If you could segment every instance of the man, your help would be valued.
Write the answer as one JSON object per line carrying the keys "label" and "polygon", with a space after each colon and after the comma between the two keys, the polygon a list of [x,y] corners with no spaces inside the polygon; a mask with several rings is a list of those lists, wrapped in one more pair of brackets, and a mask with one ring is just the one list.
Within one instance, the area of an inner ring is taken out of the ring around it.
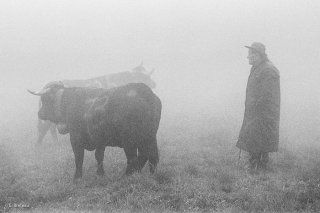
{"label": "man", "polygon": [[280,81],[279,72],[275,66],[270,62],[265,51],[265,46],[261,43],[255,42],[250,46],[245,46],[248,50],[248,60],[250,65],[252,65],[251,71],[248,79],[246,93],[245,108],[244,119],[236,146],[242,150],[249,152],[249,167],[251,171],[255,171],[258,169],[266,170],[269,157],[269,152],[275,152],[278,150],[279,138],[280,103]]}

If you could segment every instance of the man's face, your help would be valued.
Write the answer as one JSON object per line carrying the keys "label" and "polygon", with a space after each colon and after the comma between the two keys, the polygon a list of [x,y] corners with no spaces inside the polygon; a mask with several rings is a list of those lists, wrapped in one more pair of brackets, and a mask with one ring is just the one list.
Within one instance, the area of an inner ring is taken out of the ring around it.
{"label": "man's face", "polygon": [[250,65],[254,65],[256,64],[261,60],[261,56],[256,52],[251,49],[248,50],[248,54],[247,58],[249,62]]}

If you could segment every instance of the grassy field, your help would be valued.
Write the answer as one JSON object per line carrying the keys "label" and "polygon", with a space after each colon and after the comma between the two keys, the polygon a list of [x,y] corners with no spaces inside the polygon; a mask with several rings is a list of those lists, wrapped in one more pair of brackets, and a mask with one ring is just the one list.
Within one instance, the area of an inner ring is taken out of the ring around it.
{"label": "grassy field", "polygon": [[25,205],[30,208],[12,208],[11,211],[28,210],[36,212],[98,212],[102,211],[111,212],[174,212],[178,211],[193,212],[320,212],[320,171],[319,148],[308,146],[292,147],[287,139],[282,139],[279,153],[271,155],[271,165],[274,171],[252,175],[247,173],[245,167],[246,157],[244,152],[238,167],[238,151],[235,147],[235,130],[228,128],[215,128],[208,123],[207,130],[197,129],[187,125],[163,125],[158,138],[160,154],[160,161],[156,174],[150,175],[147,167],[140,173],[127,177],[121,177],[127,163],[122,149],[116,148],[106,148],[104,166],[106,174],[103,178],[96,175],[96,162],[94,158],[94,152],[86,152],[84,164],[84,176],[79,183],[73,185],[74,164],[73,155],[68,137],[60,138],[59,143],[54,143],[48,136],[41,147],[35,147],[36,133],[33,126],[25,127],[17,134],[9,130],[2,129],[0,151],[0,206],[11,207],[15,204],[19,206]]}

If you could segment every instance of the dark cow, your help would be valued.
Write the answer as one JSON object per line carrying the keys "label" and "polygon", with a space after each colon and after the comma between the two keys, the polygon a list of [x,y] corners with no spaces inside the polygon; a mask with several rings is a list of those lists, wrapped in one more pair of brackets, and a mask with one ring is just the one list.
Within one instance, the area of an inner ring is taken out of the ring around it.
{"label": "dark cow", "polygon": [[[153,74],[154,70],[148,72],[143,65],[142,62],[140,65],[134,68],[130,71],[121,72],[83,80],[66,80],[60,81],[67,87],[91,87],[104,88],[108,89],[113,87],[120,86],[130,83],[143,83],[147,85],[152,89],[156,87],[156,83],[151,79],[151,75]],[[50,130],[52,136],[55,141],[59,140],[58,139],[56,128],[54,124],[48,121],[45,121],[38,119],[38,126],[37,124],[38,131],[38,135],[37,144],[41,144],[46,134]],[[56,83],[57,82],[51,82],[44,86],[44,90],[45,89]],[[41,106],[41,100],[39,104]]]}
{"label": "dark cow", "polygon": [[82,168],[84,156],[84,150],[95,151],[95,155],[98,165],[97,174],[104,175],[103,162],[105,146],[113,146],[123,148],[127,158],[127,166],[125,174],[129,174],[142,169],[148,160],[150,167],[150,172],[154,173],[157,164],[159,160],[156,135],[159,125],[161,114],[161,101],[152,91],[149,87],[141,83],[132,83],[124,86],[117,87],[112,89],[94,88],[83,88],[77,87],[71,88],[67,88],[62,84],[58,84],[52,85],[38,93],[29,91],[31,93],[35,95],[41,96],[42,105],[38,113],[38,117],[42,120],[48,120],[57,124],[63,124],[60,130],[64,133],[69,133],[71,143],[75,158],[76,169],[74,179],[82,178]]}

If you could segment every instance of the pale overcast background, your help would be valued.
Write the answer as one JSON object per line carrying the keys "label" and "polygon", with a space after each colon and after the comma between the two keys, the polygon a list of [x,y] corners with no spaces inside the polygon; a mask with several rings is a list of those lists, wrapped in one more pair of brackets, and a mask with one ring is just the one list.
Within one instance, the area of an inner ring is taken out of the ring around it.
{"label": "pale overcast background", "polygon": [[35,132],[37,101],[39,100],[27,93],[26,89],[38,90],[49,81],[67,79],[83,79],[128,70],[143,62],[147,69],[156,68],[153,78],[157,83],[156,92],[162,100],[164,121],[177,122],[174,118],[179,115],[185,118],[187,122],[201,124],[201,119],[217,119],[217,126],[227,123],[234,133],[238,133],[243,117],[246,84],[250,68],[247,59],[247,49],[243,47],[257,41],[264,43],[270,59],[280,70],[282,99],[281,112],[281,137],[303,143],[320,140],[320,0],[267,0],[263,1],[253,0],[193,1],[163,0],[159,1],[145,0],[86,1],[76,0],[0,0],[0,96],[1,100],[0,113],[1,118],[0,127],[12,129],[23,119],[31,122],[28,128]]}

